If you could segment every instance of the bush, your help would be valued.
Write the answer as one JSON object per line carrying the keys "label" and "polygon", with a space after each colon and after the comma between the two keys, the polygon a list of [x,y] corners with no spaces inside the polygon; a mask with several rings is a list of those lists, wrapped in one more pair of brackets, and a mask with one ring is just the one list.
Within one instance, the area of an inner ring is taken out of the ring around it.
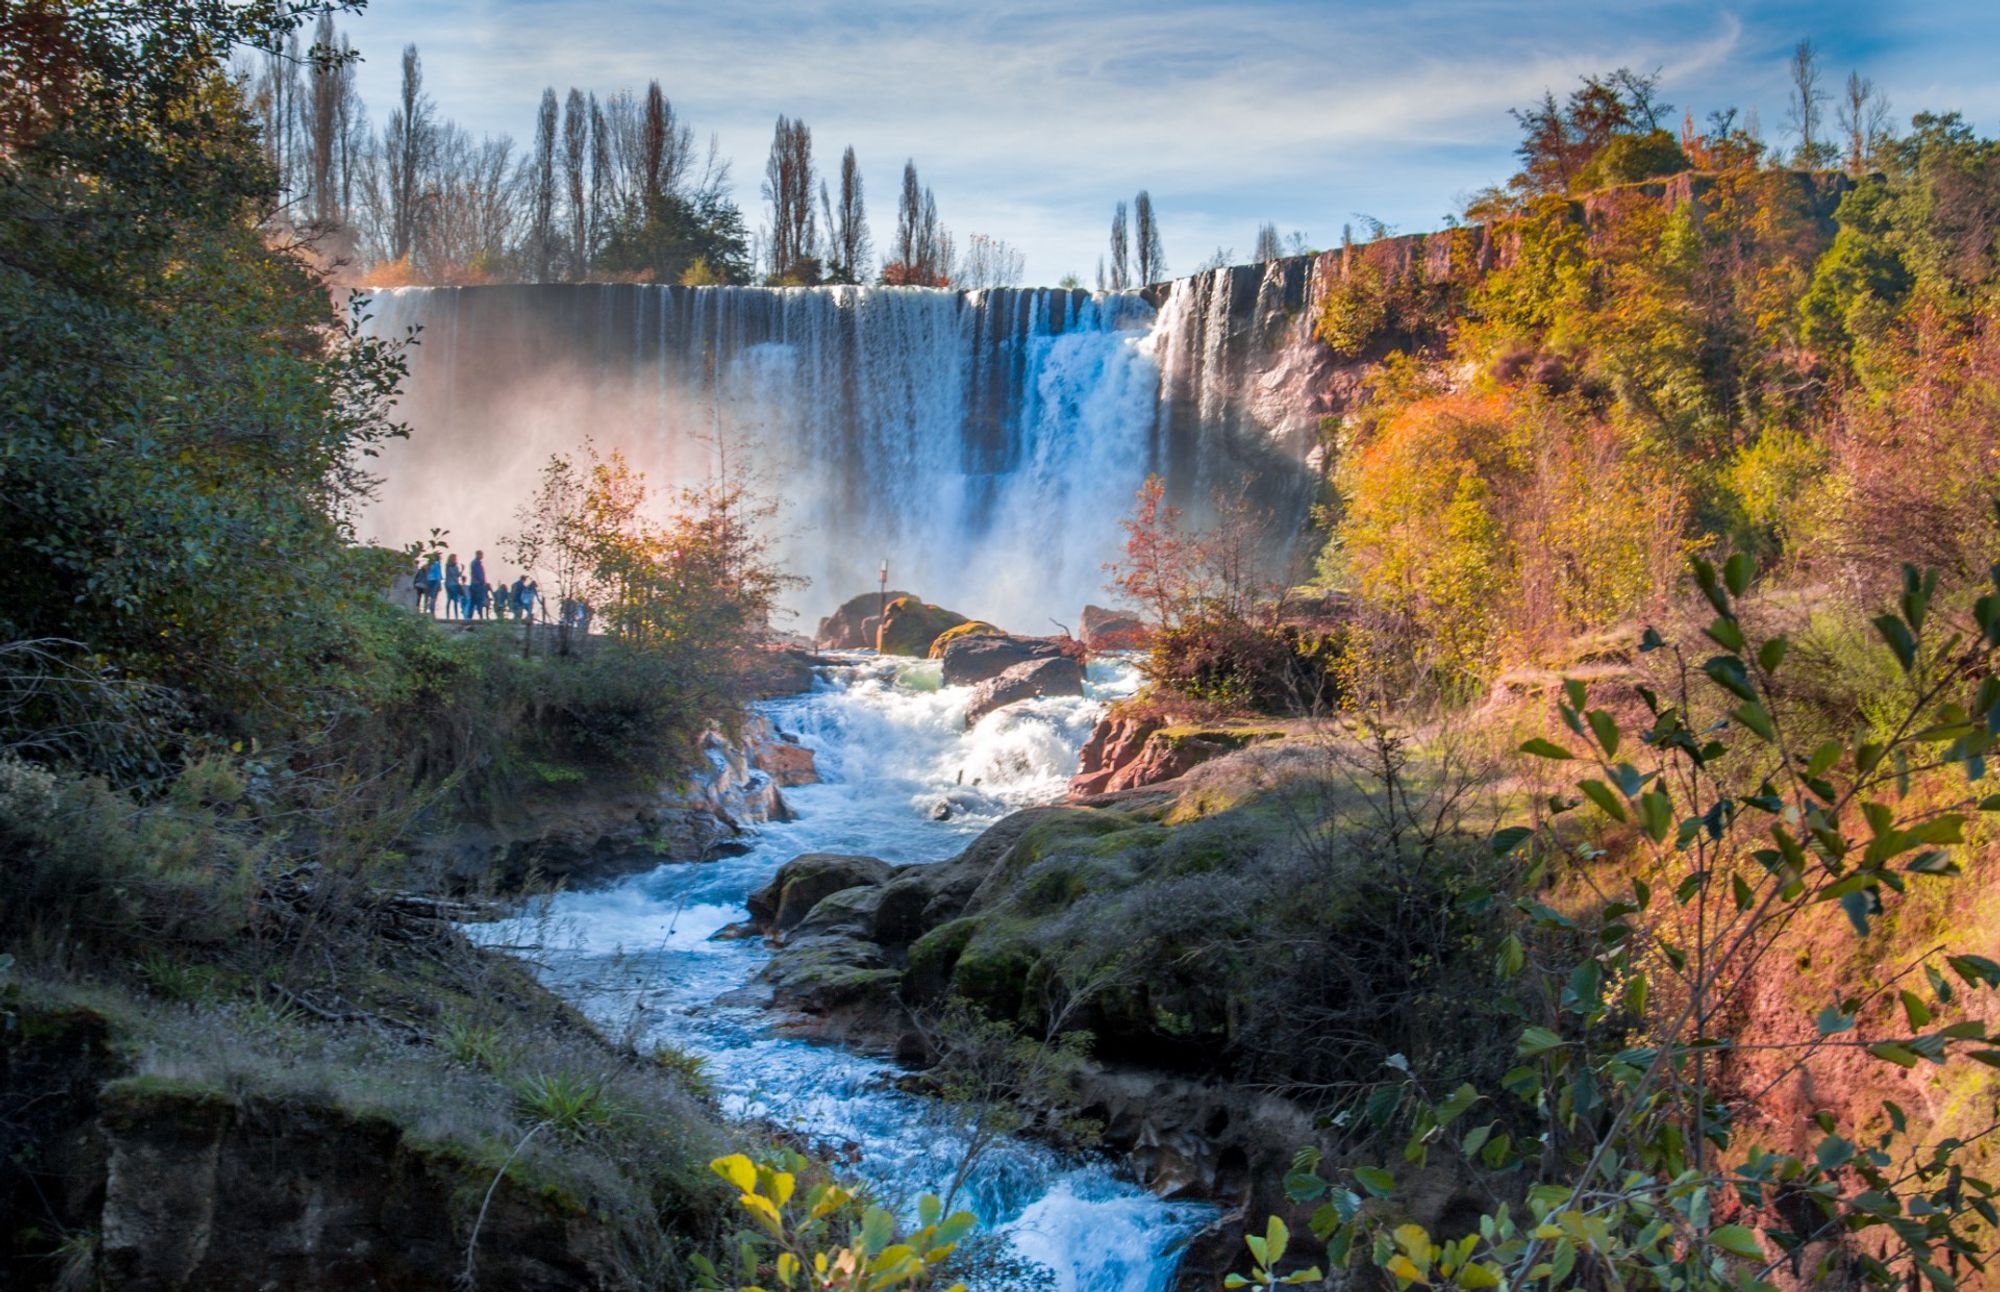
{"label": "bush", "polygon": [[1341,651],[1342,635],[1278,622],[1255,622],[1235,616],[1202,615],[1156,634],[1143,667],[1149,679],[1163,691],[1208,703],[1269,714],[1288,714],[1325,711],[1337,701],[1333,672]]}

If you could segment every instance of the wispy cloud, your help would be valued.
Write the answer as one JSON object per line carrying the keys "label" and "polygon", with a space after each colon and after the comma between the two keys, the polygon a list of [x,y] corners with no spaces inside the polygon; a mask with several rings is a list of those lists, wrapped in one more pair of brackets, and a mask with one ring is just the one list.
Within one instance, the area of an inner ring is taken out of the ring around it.
{"label": "wispy cloud", "polygon": [[1027,250],[1030,277],[1044,281],[1094,265],[1113,202],[1149,186],[1160,209],[1170,262],[1187,267],[1220,243],[1244,250],[1265,218],[1329,243],[1356,210],[1406,228],[1431,227],[1470,191],[1510,174],[1515,133],[1505,111],[1594,70],[1661,67],[1670,99],[1702,113],[1726,103],[1758,108],[1768,134],[1783,122],[1785,52],[1805,34],[1825,48],[1830,82],[1858,65],[1885,87],[1900,110],[1958,106],[1986,126],[2000,105],[1990,72],[2000,41],[1984,0],[1950,0],[1909,16],[1857,0],[1727,6],[1678,0],[1533,5],[1482,0],[1419,0],[1413,3],[1059,3],[1037,0],[984,4],[907,0],[878,4],[744,2],[721,5],[614,0],[375,0],[352,34],[368,58],[361,83],[371,104],[391,101],[397,47],[417,42],[440,109],[476,131],[526,135],[541,86],[637,89],[656,76],[696,129],[718,133],[754,226],[761,166],[776,114],[804,117],[828,160],[851,143],[862,161],[878,230],[887,226],[901,161],[914,158],[953,227],[1004,237]]}

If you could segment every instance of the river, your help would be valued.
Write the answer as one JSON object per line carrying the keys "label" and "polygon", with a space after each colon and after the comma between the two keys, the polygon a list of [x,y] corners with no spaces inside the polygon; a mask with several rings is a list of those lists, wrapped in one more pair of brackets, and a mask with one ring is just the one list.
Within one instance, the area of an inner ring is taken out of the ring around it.
{"label": "river", "polygon": [[[951,1115],[934,1101],[896,1088],[897,1069],[883,1061],[783,1034],[767,1010],[728,999],[754,980],[772,953],[759,939],[712,941],[715,932],[745,917],[745,899],[790,858],[806,852],[860,853],[897,863],[944,861],[1010,810],[1059,798],[1103,703],[1132,692],[1138,681],[1130,666],[1104,659],[1090,664],[1084,698],[1044,698],[998,710],[967,731],[963,718],[971,689],[939,687],[937,662],[842,656],[808,694],[762,703],[760,712],[815,751],[821,781],[785,791],[797,820],[759,826],[748,854],[711,863],[670,863],[603,888],[560,893],[511,920],[479,929],[482,938],[513,946],[531,945],[543,979],[612,1034],[704,1056],[726,1115],[786,1126],[814,1145],[839,1153],[850,1171],[896,1200],[944,1190],[959,1161],[962,1142]],[[1005,1235],[1018,1255],[1048,1268],[1061,1292],[1162,1292],[1172,1280],[1181,1242],[1214,1217],[1206,1205],[1159,1201],[1101,1158],[1072,1156],[1017,1139],[990,1150],[978,1160],[960,1200],[989,1230]],[[954,806],[949,820],[932,819],[941,799]]]}

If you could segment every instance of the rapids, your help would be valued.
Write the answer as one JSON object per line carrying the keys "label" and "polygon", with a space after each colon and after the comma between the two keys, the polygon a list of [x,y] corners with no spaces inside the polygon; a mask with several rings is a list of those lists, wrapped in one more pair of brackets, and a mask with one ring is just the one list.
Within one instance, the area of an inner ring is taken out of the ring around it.
{"label": "rapids", "polygon": [[[851,1171],[906,1205],[922,1192],[942,1192],[959,1160],[961,1142],[949,1116],[934,1101],[895,1088],[896,1069],[882,1061],[779,1034],[766,1010],[728,999],[754,979],[771,954],[760,940],[711,941],[714,932],[744,917],[744,899],[792,856],[813,851],[860,853],[899,863],[943,860],[1008,811],[1059,797],[1102,704],[1134,690],[1135,672],[1117,661],[1093,661],[1082,699],[1045,698],[1007,707],[964,729],[969,688],[940,688],[937,663],[882,659],[848,655],[808,694],[763,703],[762,713],[816,751],[822,782],[786,791],[797,820],[761,826],[748,854],[707,864],[670,863],[604,888],[561,893],[504,922],[472,929],[483,940],[531,951],[545,981],[612,1033],[704,1056],[726,1114],[792,1127],[810,1143],[852,1158]],[[1017,1254],[1049,1268],[1063,1292],[1162,1292],[1171,1282],[1180,1242],[1213,1219],[1210,1207],[1157,1200],[1102,1160],[1069,1156],[1018,1139],[998,1145],[978,1160],[959,1203],[1009,1240]],[[949,795],[958,809],[948,822],[932,821],[929,808]]]}

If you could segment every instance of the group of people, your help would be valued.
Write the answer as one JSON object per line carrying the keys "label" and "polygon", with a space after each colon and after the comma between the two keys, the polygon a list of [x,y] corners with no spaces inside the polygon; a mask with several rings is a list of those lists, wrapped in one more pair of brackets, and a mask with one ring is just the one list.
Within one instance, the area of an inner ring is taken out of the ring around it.
{"label": "group of people", "polygon": [[437,618],[441,600],[443,607],[442,617],[447,620],[533,619],[540,600],[537,582],[524,574],[512,582],[489,583],[482,550],[475,552],[469,566],[461,565],[458,555],[435,552],[419,561],[411,577],[417,611]]}

